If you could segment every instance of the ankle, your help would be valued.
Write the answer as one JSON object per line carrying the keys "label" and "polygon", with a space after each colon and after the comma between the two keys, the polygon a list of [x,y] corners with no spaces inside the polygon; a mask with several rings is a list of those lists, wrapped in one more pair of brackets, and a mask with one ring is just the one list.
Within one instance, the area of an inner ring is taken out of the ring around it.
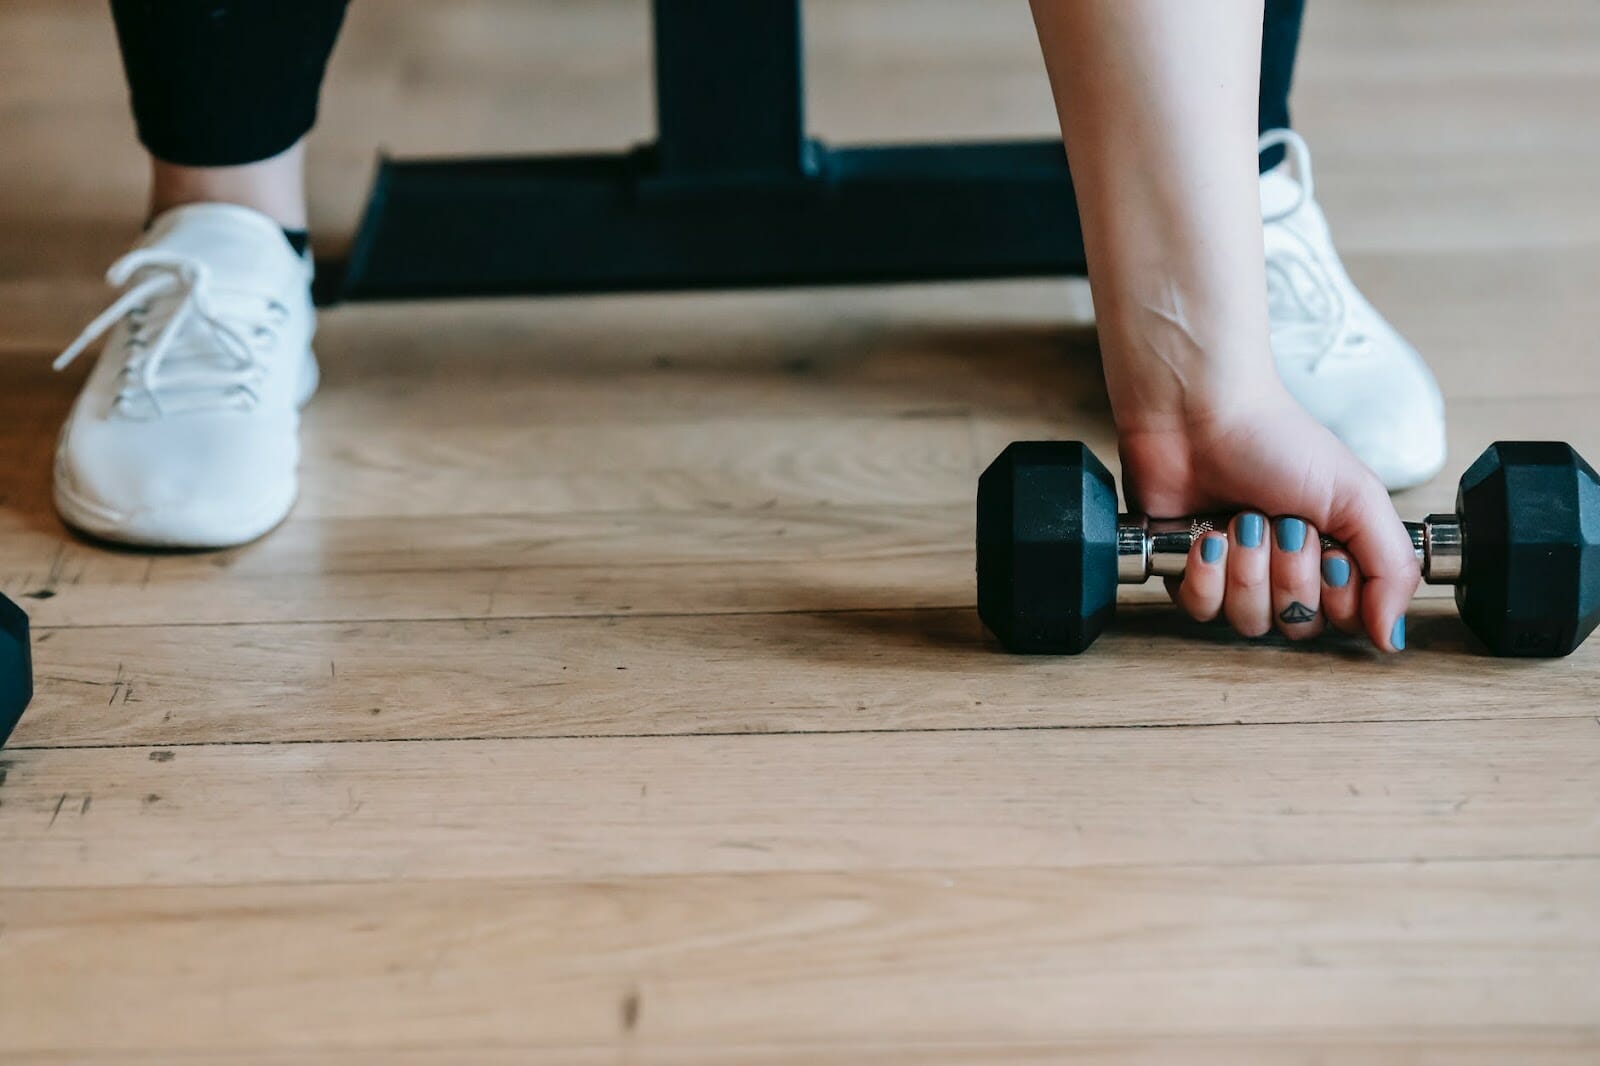
{"label": "ankle", "polygon": [[248,207],[274,220],[287,231],[305,231],[307,224],[303,142],[272,158],[239,166],[213,167],[187,167],[152,159],[150,215],[154,217],[172,208],[194,203],[230,203]]}

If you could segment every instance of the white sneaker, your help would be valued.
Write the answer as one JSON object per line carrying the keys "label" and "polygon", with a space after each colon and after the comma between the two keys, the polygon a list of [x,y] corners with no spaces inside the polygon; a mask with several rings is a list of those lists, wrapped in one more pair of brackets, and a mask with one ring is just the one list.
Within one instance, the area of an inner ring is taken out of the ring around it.
{"label": "white sneaker", "polygon": [[1434,477],[1445,463],[1445,410],[1437,382],[1419,355],[1356,289],[1334,249],[1324,216],[1314,201],[1309,149],[1297,133],[1282,128],[1262,135],[1259,150],[1285,145],[1289,159],[1260,178],[1272,348],[1280,376],[1291,393],[1320,422],[1330,429],[1394,491],[1419,485]]}
{"label": "white sneaker", "polygon": [[65,522],[100,538],[144,546],[218,548],[246,543],[268,532],[286,517],[297,495],[299,409],[317,388],[318,370],[309,345],[314,329],[310,264],[291,247],[275,221],[242,206],[201,203],[162,213],[136,248],[111,267],[107,280],[125,290],[54,363],[63,369],[103,334],[107,341],[63,428],[55,460],[55,502]]}

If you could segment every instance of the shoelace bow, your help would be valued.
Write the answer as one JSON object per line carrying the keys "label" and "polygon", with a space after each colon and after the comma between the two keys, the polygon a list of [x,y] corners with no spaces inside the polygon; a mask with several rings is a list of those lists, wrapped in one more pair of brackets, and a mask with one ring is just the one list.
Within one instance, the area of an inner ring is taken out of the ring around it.
{"label": "shoelace bow", "polygon": [[[274,345],[277,333],[270,325],[248,323],[249,314],[226,314],[218,304],[248,301],[257,312],[261,307],[274,327],[288,320],[288,309],[276,301],[249,294],[216,292],[207,265],[193,257],[160,249],[137,249],[118,260],[107,273],[108,283],[119,288],[133,282],[107,309],[97,316],[53,363],[54,370],[64,369],[97,340],[126,318],[130,325],[122,346],[127,360],[120,373],[114,407],[128,414],[142,398],[156,418],[177,410],[214,407],[217,402],[231,402],[247,410],[259,402],[259,389],[267,371],[259,356]],[[212,343],[202,345],[182,336],[186,326],[194,325]]]}
{"label": "shoelace bow", "polygon": [[[1355,328],[1353,307],[1314,244],[1290,226],[1281,229],[1297,245],[1293,251],[1276,250],[1267,256],[1266,267],[1269,305],[1273,310],[1274,351],[1292,351],[1305,358],[1312,373],[1332,354],[1355,355],[1366,351],[1369,339]],[[1309,147],[1300,135],[1286,128],[1263,133],[1258,142],[1258,154],[1280,146],[1284,147],[1296,177],[1299,194],[1290,206],[1263,215],[1263,222],[1269,225],[1287,220],[1313,199],[1314,183]]]}

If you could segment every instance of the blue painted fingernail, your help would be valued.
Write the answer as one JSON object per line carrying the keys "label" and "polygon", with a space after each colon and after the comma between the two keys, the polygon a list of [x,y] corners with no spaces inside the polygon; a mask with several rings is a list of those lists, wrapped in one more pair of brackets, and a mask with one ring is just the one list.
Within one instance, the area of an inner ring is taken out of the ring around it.
{"label": "blue painted fingernail", "polygon": [[1275,524],[1275,537],[1278,548],[1282,551],[1292,553],[1300,551],[1305,543],[1306,526],[1303,520],[1291,517],[1284,517],[1277,520]]}
{"label": "blue painted fingernail", "polygon": [[1222,558],[1224,543],[1224,537],[1213,534],[1203,538],[1201,545],[1201,558],[1204,563],[1214,563]]}
{"label": "blue painted fingernail", "polygon": [[1322,567],[1322,573],[1324,580],[1330,587],[1341,588],[1347,584],[1350,576],[1350,565],[1346,559],[1336,556],[1332,556],[1323,560]]}
{"label": "blue painted fingernail", "polygon": [[1391,632],[1391,643],[1395,650],[1403,650],[1406,645],[1406,618],[1403,614],[1396,621]]}
{"label": "blue painted fingernail", "polygon": [[1241,546],[1248,548],[1255,548],[1261,545],[1264,534],[1264,519],[1260,514],[1248,513],[1239,517],[1237,521],[1237,533]]}

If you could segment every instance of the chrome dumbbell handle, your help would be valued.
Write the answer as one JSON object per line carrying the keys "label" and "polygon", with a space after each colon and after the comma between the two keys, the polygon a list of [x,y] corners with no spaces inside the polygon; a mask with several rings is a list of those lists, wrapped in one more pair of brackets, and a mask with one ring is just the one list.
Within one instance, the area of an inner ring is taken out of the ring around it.
{"label": "chrome dumbbell handle", "polygon": [[[1136,514],[1119,514],[1117,521],[1118,583],[1141,584],[1153,576],[1182,577],[1193,542],[1208,533],[1226,529],[1231,516],[1217,515],[1155,520]],[[1460,583],[1464,550],[1463,528],[1456,514],[1434,514],[1419,523],[1405,522],[1426,583],[1444,585]],[[1321,540],[1323,548],[1342,547],[1325,536]]]}

